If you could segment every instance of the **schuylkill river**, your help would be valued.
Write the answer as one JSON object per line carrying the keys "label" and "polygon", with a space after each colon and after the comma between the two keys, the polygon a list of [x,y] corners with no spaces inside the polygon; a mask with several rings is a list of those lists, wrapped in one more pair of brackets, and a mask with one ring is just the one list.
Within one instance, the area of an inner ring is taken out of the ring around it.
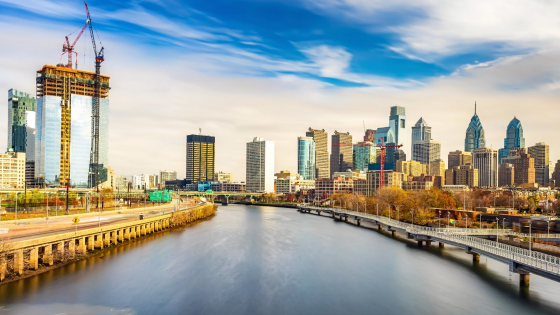
{"label": "schuylkill river", "polygon": [[560,314],[560,284],[531,275],[531,288],[519,289],[517,274],[509,274],[507,265],[481,257],[479,265],[473,265],[471,256],[459,249],[448,246],[441,250],[436,246],[426,249],[399,237],[395,238],[368,228],[361,228],[326,217],[299,213],[293,209],[232,205],[220,208],[214,217],[187,227],[158,235],[113,250],[103,255],[79,262],[27,279],[0,286],[0,314]]}

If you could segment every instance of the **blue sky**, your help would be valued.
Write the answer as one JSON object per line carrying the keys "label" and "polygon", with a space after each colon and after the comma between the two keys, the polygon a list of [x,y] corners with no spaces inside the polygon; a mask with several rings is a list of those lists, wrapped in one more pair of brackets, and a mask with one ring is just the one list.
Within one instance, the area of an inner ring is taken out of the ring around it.
{"label": "blue sky", "polygon": [[[234,155],[218,153],[219,170],[239,173],[238,181],[244,178],[244,144],[257,135],[277,142],[277,169],[295,169],[295,138],[302,135],[308,127],[351,132],[359,140],[365,123],[367,128],[385,127],[390,105],[406,106],[409,127],[422,116],[432,125],[435,139],[442,141],[442,156],[446,161],[446,152],[461,148],[474,101],[478,101],[479,111],[488,139],[495,149],[502,145],[507,123],[515,115],[523,122],[528,145],[540,141],[555,142],[548,132],[542,130],[542,116],[525,111],[528,103],[542,111],[556,111],[560,73],[558,62],[560,43],[560,5],[550,1],[493,0],[481,1],[396,0],[391,2],[376,0],[216,0],[152,1],[88,1],[91,14],[107,53],[102,71],[112,77],[110,150],[117,173],[127,174],[155,172],[167,167],[184,173],[184,135],[198,132],[198,127],[218,137],[224,151]],[[4,43],[25,43],[25,50],[0,48],[1,89],[13,87],[33,92],[34,72],[43,65],[58,63],[63,37],[81,27],[85,21],[84,5],[81,1],[0,0],[0,39]],[[93,70],[90,37],[86,31],[77,45],[79,69]],[[131,154],[155,157],[140,161],[134,166],[122,162]],[[164,144],[173,154],[160,155],[148,149]],[[125,140],[136,136],[144,140],[138,142]]]}

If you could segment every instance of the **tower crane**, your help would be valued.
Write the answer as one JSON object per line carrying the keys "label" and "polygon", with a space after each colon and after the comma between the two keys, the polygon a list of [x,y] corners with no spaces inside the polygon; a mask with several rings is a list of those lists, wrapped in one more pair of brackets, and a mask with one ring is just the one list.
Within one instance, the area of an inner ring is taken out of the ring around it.
{"label": "tower crane", "polygon": [[[80,32],[72,44],[70,44],[68,36],[70,36],[72,33],[66,36],[65,39],[65,43],[63,43],[63,46],[61,58],[64,54],[68,54],[68,63],[65,67],[72,69],[72,54],[75,53],[76,55],[76,63],[75,68],[77,68],[77,65],[78,53],[74,51],[74,48],[77,42],[90,22],[89,16],[89,12],[88,14],[88,18],[85,23]],[[87,10],[87,3],[86,5],[86,12]]]}
{"label": "tower crane", "polygon": [[94,96],[92,102],[92,119],[91,134],[92,138],[91,140],[90,163],[90,180],[89,187],[97,187],[97,192],[99,192],[99,124],[100,108],[99,104],[101,84],[100,79],[100,72],[101,64],[104,60],[104,49],[103,45],[99,51],[97,49],[93,25],[87,4],[84,2],[89,23],[89,27],[95,59],[95,71],[94,92]]}
{"label": "tower crane", "polygon": [[380,188],[384,188],[384,166],[385,162],[386,148],[391,147],[399,148],[403,146],[404,145],[388,144],[390,145],[385,145],[383,137],[381,137],[381,144],[377,144],[376,146],[380,148],[381,152],[381,156],[380,175]]}

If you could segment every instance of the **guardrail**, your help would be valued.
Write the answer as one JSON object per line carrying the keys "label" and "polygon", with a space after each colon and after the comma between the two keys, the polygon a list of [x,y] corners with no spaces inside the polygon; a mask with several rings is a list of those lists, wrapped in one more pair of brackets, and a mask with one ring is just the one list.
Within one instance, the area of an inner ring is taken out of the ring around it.
{"label": "guardrail", "polygon": [[[483,239],[469,235],[458,233],[453,233],[452,229],[442,229],[419,226],[395,220],[385,217],[338,208],[328,208],[314,207],[301,204],[297,207],[315,211],[333,211],[344,214],[373,220],[382,224],[403,230],[407,233],[415,235],[429,236],[435,239],[461,245],[465,247],[479,250],[499,257],[503,259],[508,260],[559,276],[560,276],[560,257],[558,257],[493,241]],[[510,234],[516,232],[510,231]]]}

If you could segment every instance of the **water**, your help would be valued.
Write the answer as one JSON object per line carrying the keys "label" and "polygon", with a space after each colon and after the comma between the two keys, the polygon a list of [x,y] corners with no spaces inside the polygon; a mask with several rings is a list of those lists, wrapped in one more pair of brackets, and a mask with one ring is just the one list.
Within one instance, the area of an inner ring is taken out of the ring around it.
{"label": "water", "polygon": [[113,250],[103,255],[69,265],[37,276],[0,287],[0,313],[7,314],[373,314],[560,314],[560,284],[532,275],[529,290],[518,288],[518,275],[513,274],[511,287],[507,265],[481,257],[479,266],[473,266],[472,257],[461,250],[449,246],[442,250],[433,245],[430,249],[416,247],[414,243],[366,228],[361,228],[326,217],[299,213],[292,209],[232,205],[220,208],[214,217],[187,227],[158,235]]}

